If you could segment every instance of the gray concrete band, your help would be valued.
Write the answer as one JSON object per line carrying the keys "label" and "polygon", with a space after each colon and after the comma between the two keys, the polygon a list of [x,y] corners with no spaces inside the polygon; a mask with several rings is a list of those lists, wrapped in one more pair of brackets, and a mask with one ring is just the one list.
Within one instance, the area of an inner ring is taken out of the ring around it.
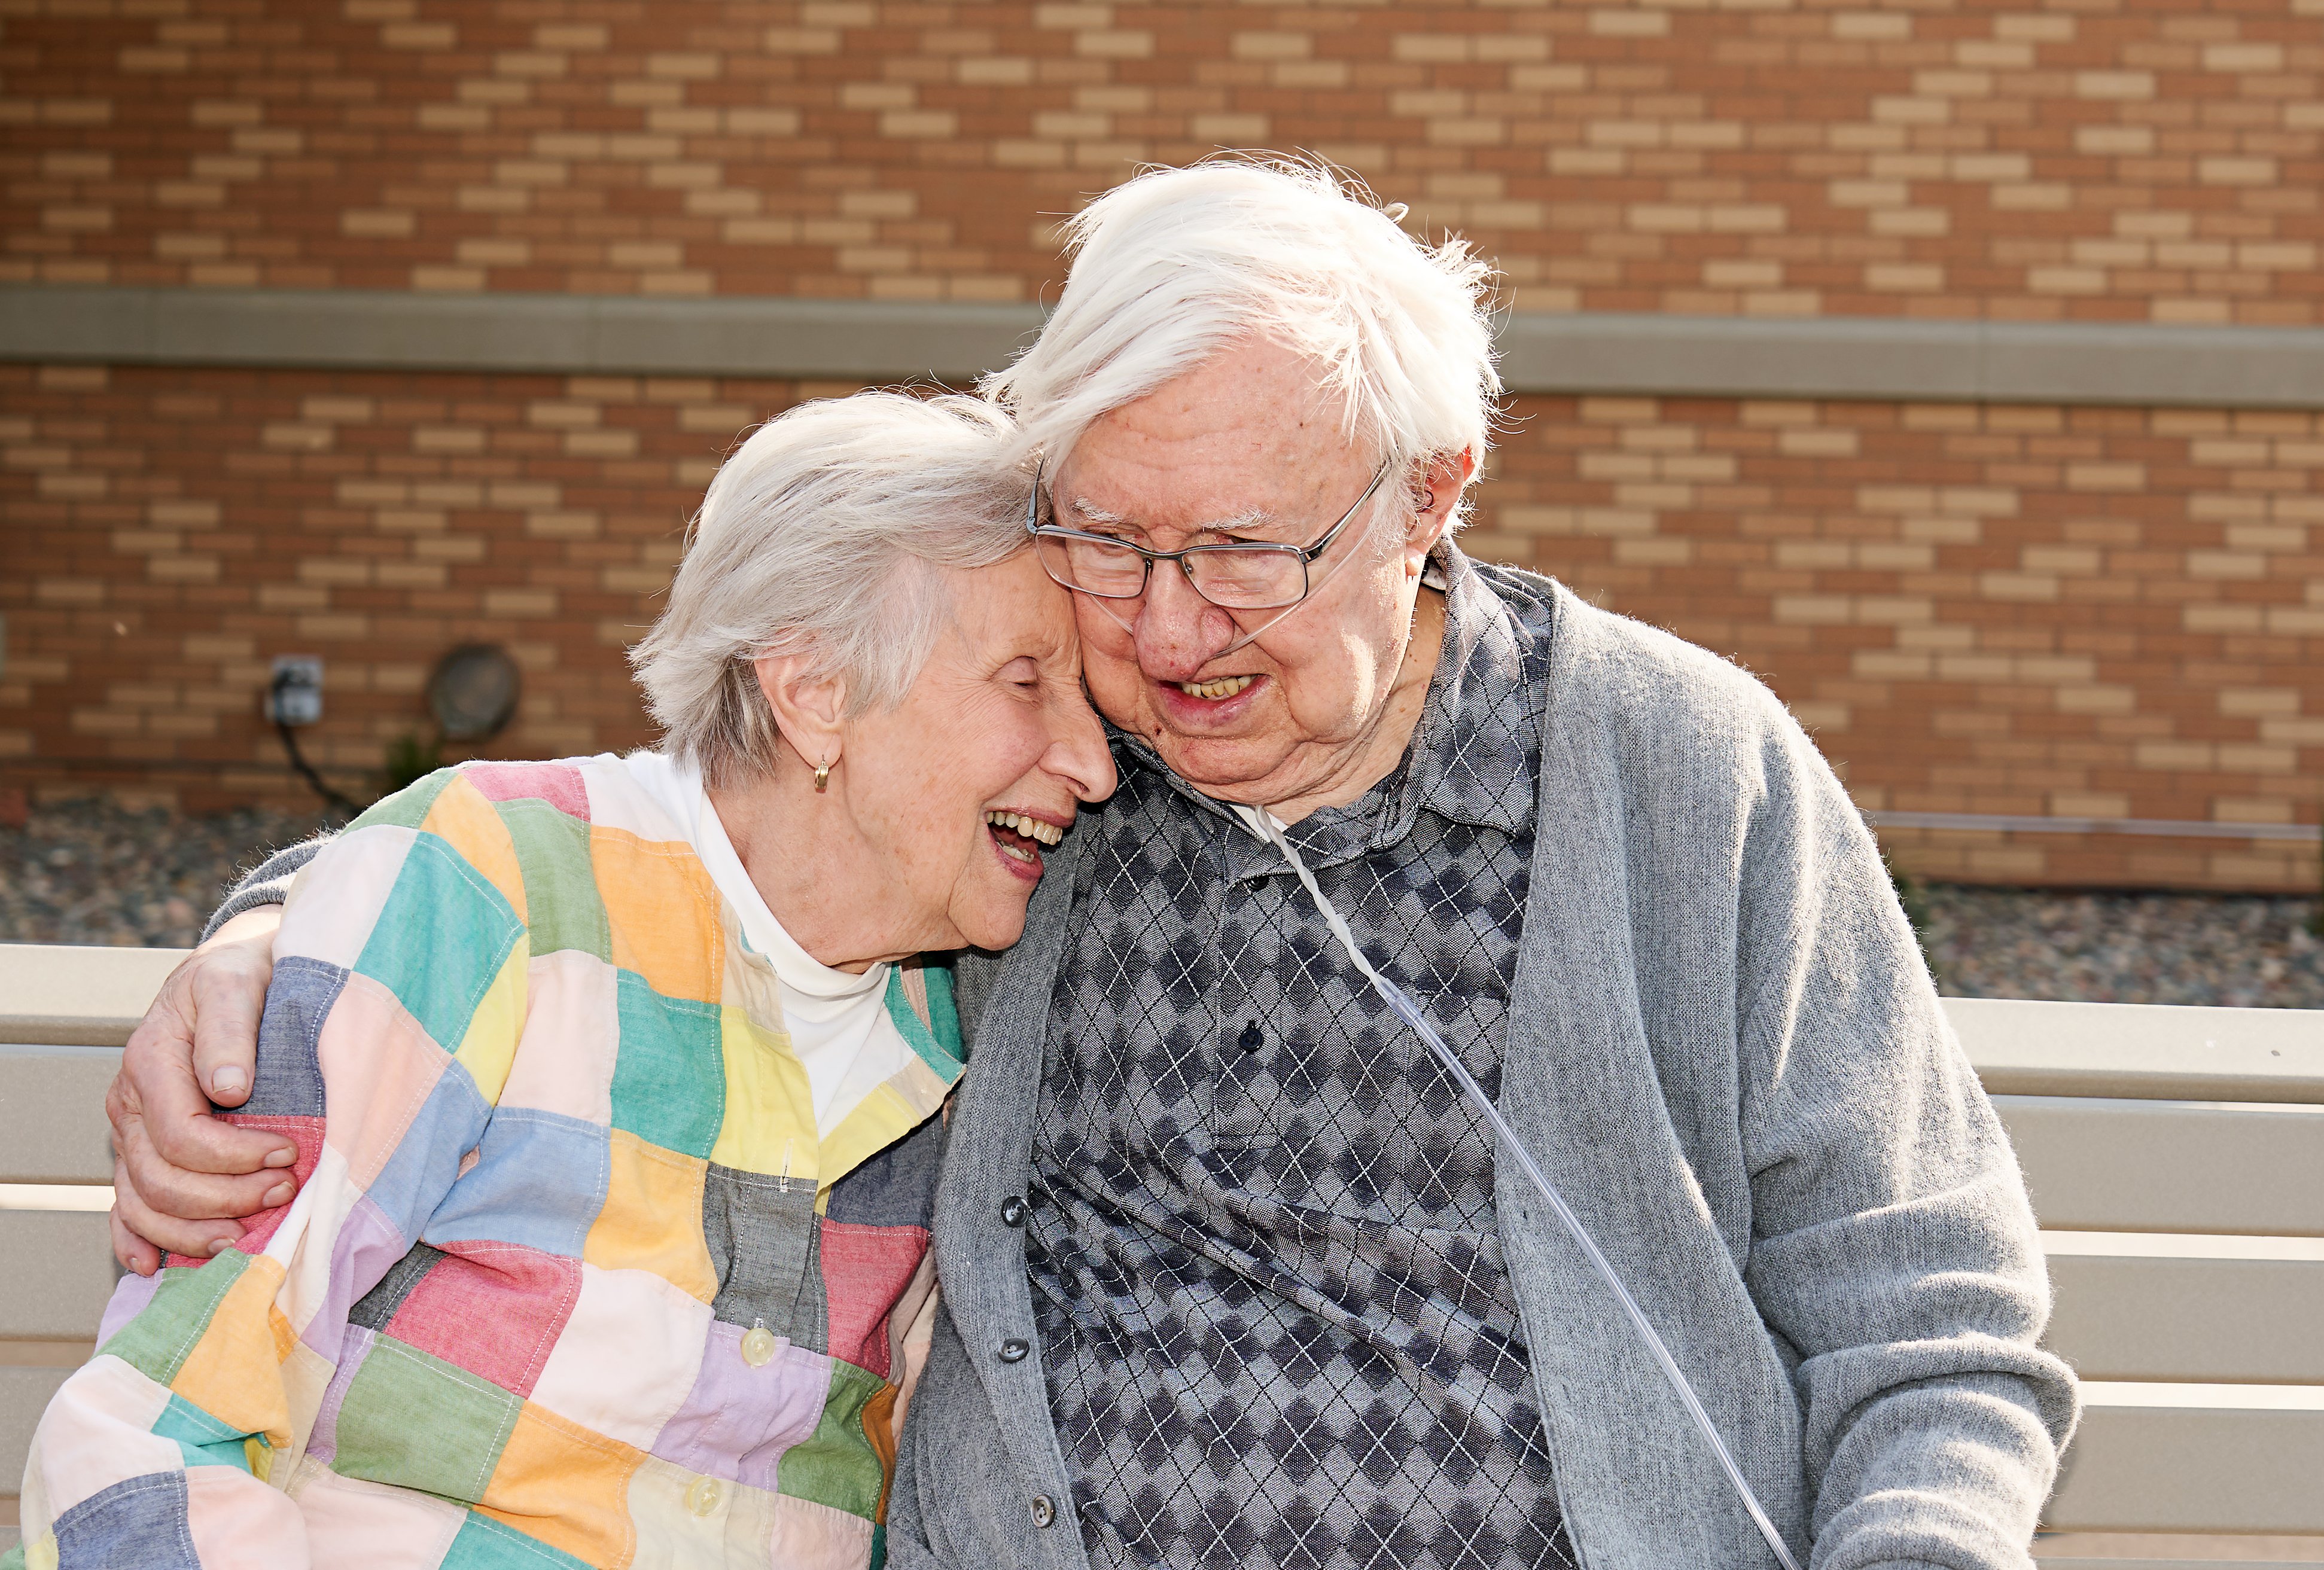
{"label": "gray concrete band", "polygon": [[1038,308],[970,304],[756,298],[671,299],[614,296],[521,294],[444,295],[374,291],[64,288],[0,287],[0,358],[15,361],[525,373],[605,374],[964,381],[1008,360],[1042,325]]}
{"label": "gray concrete band", "polygon": [[1526,392],[2181,407],[2324,408],[2324,329],[2159,326],[2151,325],[1911,320],[1877,317],[1761,318],[1603,314],[1529,315],[1509,317],[1501,334],[1504,375],[1514,390]]}
{"label": "gray concrete band", "polygon": [[[959,384],[1007,362],[1040,327],[1036,306],[736,297],[673,299],[618,296],[15,286],[0,287],[0,361],[474,372],[762,377],[881,381],[929,378]],[[1511,313],[1499,323],[1504,376],[1512,393],[2324,409],[2324,328],[2190,327],[2126,324],[2050,324],[1859,317],[1764,318],[1645,315]]]}
{"label": "gray concrete band", "polygon": [[2324,839],[2324,826],[2289,823],[2246,823],[2220,822],[1904,812],[1867,813],[1866,816],[1878,827],[1954,831],[2119,835],[2172,838],[2209,838],[2245,840],[2317,841]]}

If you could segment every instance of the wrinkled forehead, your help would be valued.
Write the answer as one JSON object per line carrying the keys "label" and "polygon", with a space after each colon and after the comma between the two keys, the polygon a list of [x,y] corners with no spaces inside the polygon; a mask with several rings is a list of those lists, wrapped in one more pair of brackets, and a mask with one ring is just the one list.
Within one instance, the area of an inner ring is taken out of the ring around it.
{"label": "wrinkled forehead", "polygon": [[1148,536],[1305,534],[1334,520],[1356,500],[1374,473],[1365,447],[1337,444],[1296,462],[1270,462],[1262,455],[1179,450],[1132,456],[1113,450],[1078,448],[1048,488],[1048,503],[1056,521],[1069,526]]}
{"label": "wrinkled forehead", "polygon": [[1378,466],[1373,442],[1350,422],[1346,399],[1321,384],[1314,363],[1269,343],[1242,344],[1097,418],[1083,428],[1049,472],[1056,505],[1085,518],[1186,528],[1248,520],[1259,515],[1305,516],[1316,502],[1356,475],[1359,485]]}

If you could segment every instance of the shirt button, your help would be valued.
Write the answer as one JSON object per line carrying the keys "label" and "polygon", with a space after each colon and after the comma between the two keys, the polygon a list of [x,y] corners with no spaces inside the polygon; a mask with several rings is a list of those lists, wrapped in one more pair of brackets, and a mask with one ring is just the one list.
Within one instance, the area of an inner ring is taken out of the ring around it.
{"label": "shirt button", "polygon": [[1258,1051],[1264,1045],[1264,1035],[1255,1018],[1247,1024],[1237,1038],[1237,1045],[1240,1051],[1247,1054]]}
{"label": "shirt button", "polygon": [[706,1476],[697,1477],[686,1492],[685,1501],[689,1510],[697,1517],[707,1517],[717,1510],[723,1496],[723,1490],[717,1479]]}
{"label": "shirt button", "polygon": [[1000,1207],[1000,1215],[1004,1224],[1011,1227],[1019,1226],[1024,1224],[1028,1207],[1024,1199],[1020,1197],[1011,1195],[1002,1200]]}
{"label": "shirt button", "polygon": [[761,1323],[745,1334],[741,1340],[740,1354],[745,1363],[753,1368],[762,1367],[771,1361],[777,1350],[777,1337]]}
{"label": "shirt button", "polygon": [[1055,1506],[1047,1495],[1037,1495],[1030,1501],[1030,1516],[1033,1525],[1038,1529],[1046,1529],[1051,1526],[1056,1517]]}
{"label": "shirt button", "polygon": [[1002,1362],[1012,1363],[1024,1360],[1029,1351],[1029,1344],[1024,1339],[1012,1337],[1005,1340],[1000,1345],[999,1356]]}

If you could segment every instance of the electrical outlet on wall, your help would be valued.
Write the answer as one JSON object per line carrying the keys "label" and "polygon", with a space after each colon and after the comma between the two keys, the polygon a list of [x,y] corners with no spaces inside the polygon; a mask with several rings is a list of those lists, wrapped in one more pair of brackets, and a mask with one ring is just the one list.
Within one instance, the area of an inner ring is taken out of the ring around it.
{"label": "electrical outlet on wall", "polygon": [[318,722],[322,716],[323,661],[320,656],[302,655],[275,656],[264,708],[269,721],[287,726],[305,726]]}

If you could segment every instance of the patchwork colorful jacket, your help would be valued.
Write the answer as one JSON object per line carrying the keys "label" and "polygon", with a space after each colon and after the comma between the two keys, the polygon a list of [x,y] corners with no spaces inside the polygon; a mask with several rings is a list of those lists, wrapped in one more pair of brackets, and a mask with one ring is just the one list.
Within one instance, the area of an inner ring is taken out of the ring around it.
{"label": "patchwork colorful jacket", "polygon": [[389,1570],[670,1565],[854,1569],[878,1565],[896,1428],[925,1345],[934,1290],[926,1233],[941,1125],[931,1120],[963,1066],[947,975],[899,967],[886,1005],[911,1051],[821,1138],[807,1076],[786,1036],[776,979],[678,831],[613,757],[448,769],[375,806],[318,856],[292,891],[277,945],[252,1098],[231,1120],[294,1140],[300,1191],[216,1259],[123,1281],[97,1355],[64,1385],[38,1428],[23,1494],[24,1540],[6,1566],[357,1565]]}

